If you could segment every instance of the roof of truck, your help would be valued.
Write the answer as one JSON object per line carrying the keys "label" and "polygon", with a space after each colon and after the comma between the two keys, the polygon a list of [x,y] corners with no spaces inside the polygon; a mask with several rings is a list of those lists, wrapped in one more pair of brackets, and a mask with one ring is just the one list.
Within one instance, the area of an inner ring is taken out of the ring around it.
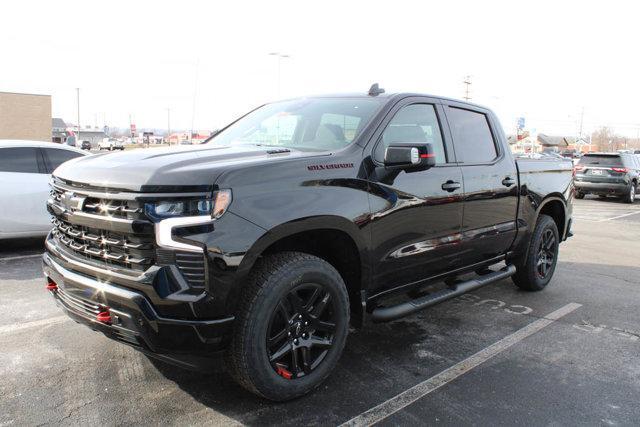
{"label": "roof of truck", "polygon": [[490,110],[490,108],[480,104],[478,104],[463,100],[437,95],[423,93],[409,92],[401,92],[383,93],[373,96],[367,93],[357,92],[352,93],[341,93],[321,94],[297,97],[273,101],[275,102],[288,101],[297,99],[314,98],[370,98],[399,99],[409,97],[425,97],[454,102],[463,104],[482,109]]}

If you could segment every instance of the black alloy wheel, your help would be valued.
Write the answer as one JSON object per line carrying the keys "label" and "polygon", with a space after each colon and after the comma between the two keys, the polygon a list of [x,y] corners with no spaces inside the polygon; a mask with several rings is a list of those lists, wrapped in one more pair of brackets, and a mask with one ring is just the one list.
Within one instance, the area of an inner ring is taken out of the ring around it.
{"label": "black alloy wheel", "polygon": [[296,379],[309,374],[316,369],[326,356],[333,344],[334,334],[336,326],[335,312],[331,295],[322,285],[314,283],[305,283],[294,288],[283,298],[279,302],[270,319],[267,334],[267,349],[270,363],[276,373],[286,379]]}
{"label": "black alloy wheel", "polygon": [[523,290],[530,291],[539,291],[545,288],[553,277],[558,260],[558,256],[560,236],[556,222],[548,215],[541,214],[538,219],[535,227],[530,239],[528,248],[512,261],[516,267],[516,272],[512,277],[514,284]]}
{"label": "black alloy wheel", "polygon": [[545,279],[551,270],[554,263],[555,263],[556,251],[556,238],[552,229],[545,229],[542,235],[539,246],[536,259],[536,272],[541,279]]}
{"label": "black alloy wheel", "polygon": [[350,311],[349,298],[346,286],[339,272],[325,260],[310,254],[286,251],[267,255],[258,260],[252,270],[238,302],[232,340],[226,354],[226,365],[231,375],[246,389],[262,397],[276,401],[284,401],[299,397],[318,387],[333,371],[344,349],[349,328]]}

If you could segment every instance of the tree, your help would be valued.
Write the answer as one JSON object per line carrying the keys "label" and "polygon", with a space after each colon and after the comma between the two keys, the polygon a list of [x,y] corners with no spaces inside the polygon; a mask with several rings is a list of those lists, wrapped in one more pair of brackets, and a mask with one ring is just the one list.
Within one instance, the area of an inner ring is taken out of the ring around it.
{"label": "tree", "polygon": [[602,152],[611,151],[615,150],[614,143],[616,136],[611,128],[604,126],[592,132],[591,139],[592,143],[596,146],[597,150]]}

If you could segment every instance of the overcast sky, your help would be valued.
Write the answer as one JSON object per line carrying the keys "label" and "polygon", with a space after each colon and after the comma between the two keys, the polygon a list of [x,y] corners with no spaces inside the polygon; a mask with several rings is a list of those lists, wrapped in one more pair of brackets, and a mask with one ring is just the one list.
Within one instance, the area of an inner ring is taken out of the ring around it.
{"label": "overcast sky", "polygon": [[[524,116],[528,126],[541,132],[576,134],[583,106],[585,131],[600,125],[611,125],[620,133],[635,137],[640,124],[639,7],[632,1],[532,1],[510,2],[472,1],[413,2],[405,1],[209,1],[44,1],[10,0],[2,2],[0,32],[0,91],[52,94],[53,116],[76,122],[76,87],[81,88],[81,123],[95,125],[128,126],[130,113],[138,127],[167,127],[167,107],[171,110],[171,128],[198,129],[215,129],[261,103],[280,98],[322,93],[363,92],[375,81],[389,91],[423,92],[457,98],[464,96],[463,76],[472,75],[471,99],[497,111],[507,132],[512,132],[517,117]],[[277,59],[267,53],[278,51],[292,56],[281,60],[281,88],[278,94]]]}

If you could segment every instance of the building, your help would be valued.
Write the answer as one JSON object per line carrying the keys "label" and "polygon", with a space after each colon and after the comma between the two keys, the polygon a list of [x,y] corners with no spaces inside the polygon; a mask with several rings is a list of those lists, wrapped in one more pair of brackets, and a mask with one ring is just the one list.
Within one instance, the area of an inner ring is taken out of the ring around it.
{"label": "building", "polygon": [[52,118],[52,130],[51,141],[57,143],[65,143],[68,135],[67,132],[67,125],[62,118]]}
{"label": "building", "polygon": [[190,136],[190,132],[185,132],[173,133],[164,139],[171,145],[184,144],[198,144],[202,143],[211,136],[214,132],[206,131],[194,131]]}
{"label": "building", "polygon": [[51,141],[52,135],[52,130],[51,95],[45,95],[4,92],[0,92],[0,139],[34,140],[39,141]]}
{"label": "building", "polygon": [[537,137],[538,143],[543,147],[543,151],[550,151],[561,152],[567,149],[571,145],[575,143],[575,138],[571,137],[563,136],[552,136],[540,133]]}

